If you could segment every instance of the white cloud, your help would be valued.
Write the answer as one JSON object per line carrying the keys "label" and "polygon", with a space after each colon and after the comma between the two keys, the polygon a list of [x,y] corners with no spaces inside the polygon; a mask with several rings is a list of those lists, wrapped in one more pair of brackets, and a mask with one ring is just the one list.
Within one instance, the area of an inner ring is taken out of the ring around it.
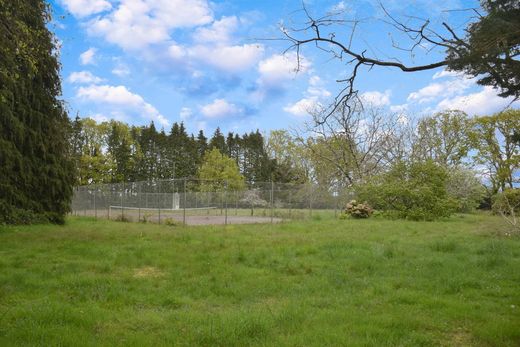
{"label": "white cloud", "polygon": [[445,70],[441,70],[443,71],[437,72],[432,76],[432,79],[436,79],[448,77],[461,77],[464,75],[457,72]]}
{"label": "white cloud", "polygon": [[275,54],[266,59],[260,61],[258,68],[260,74],[259,83],[263,86],[276,86],[287,81],[295,78],[298,72],[303,73],[307,72],[311,66],[310,62],[300,55],[300,63],[298,66],[298,58],[296,52],[291,52],[284,55]]}
{"label": "white cloud", "polygon": [[100,113],[95,113],[97,114],[93,114],[86,117],[94,120],[98,123],[107,122],[109,121],[109,118],[104,115]]}
{"label": "white cloud", "polygon": [[90,15],[110,10],[112,6],[109,1],[103,0],[61,0],[61,2],[67,9],[70,12],[76,17],[82,18]]}
{"label": "white cloud", "polygon": [[212,13],[206,0],[121,0],[117,8],[105,16],[101,16],[93,19],[87,23],[87,30],[90,35],[103,37],[109,42],[129,50],[135,50],[142,49],[149,45],[168,41],[170,37],[170,31],[177,28],[188,28],[210,23],[213,19]]}
{"label": "white cloud", "polygon": [[446,97],[453,95],[459,95],[463,93],[474,84],[474,80],[467,78],[460,78],[453,79],[443,82],[436,83],[432,83],[426,86],[415,92],[410,93],[407,99],[408,102],[413,102],[424,103],[433,101],[437,98],[441,98]]}
{"label": "white cloud", "polygon": [[263,46],[256,44],[246,44],[242,45],[209,47],[200,45],[191,48],[189,52],[192,57],[206,64],[227,72],[240,72],[248,69],[258,61],[263,53]]}
{"label": "white cloud", "polygon": [[379,107],[386,106],[390,105],[390,99],[391,91],[387,89],[384,93],[377,91],[371,91],[365,92],[360,95],[360,97],[363,101],[368,103],[372,105],[372,106]]}
{"label": "white cloud", "polygon": [[132,93],[124,86],[96,85],[92,85],[84,87],[80,87],[77,92],[77,97],[83,100],[89,101],[109,108],[115,106],[114,110],[121,112],[123,111],[135,114],[148,118],[157,122],[164,126],[169,124],[168,120],[154,107],[143,99],[140,95]]}
{"label": "white cloud", "polygon": [[195,32],[193,36],[195,41],[199,42],[208,43],[227,43],[231,41],[231,36],[235,31],[238,28],[239,22],[238,18],[235,15],[230,17],[223,17],[219,20],[214,21],[209,27],[204,27],[198,28]]}
{"label": "white cloud", "polygon": [[323,87],[323,83],[319,76],[313,74],[309,79],[309,85],[307,89],[303,98],[293,104],[289,104],[283,108],[284,111],[292,114],[296,116],[305,116],[319,108],[322,107],[321,99],[330,97],[331,93]]}
{"label": "white cloud", "polygon": [[97,51],[97,49],[92,47],[86,51],[82,53],[81,53],[79,58],[82,65],[87,65],[96,63],[95,62],[95,55]]}
{"label": "white cloud", "polygon": [[128,66],[124,64],[120,63],[121,64],[117,64],[111,71],[114,75],[121,77],[124,77],[129,75],[130,74],[130,70]]}
{"label": "white cloud", "polygon": [[201,114],[207,118],[222,118],[230,116],[237,115],[244,111],[239,107],[234,104],[228,102],[224,99],[215,99],[212,103],[205,105],[201,107]]}
{"label": "white cloud", "polygon": [[193,113],[191,109],[187,107],[183,107],[180,112],[179,115],[181,120],[185,121],[190,119],[192,117]]}
{"label": "white cloud", "polygon": [[448,109],[454,109],[461,110],[471,115],[483,115],[497,112],[508,106],[511,102],[513,98],[503,98],[497,95],[497,90],[496,90],[489,86],[485,86],[481,91],[474,93],[447,98],[443,99],[437,106],[436,110],[440,111]]}
{"label": "white cloud", "polygon": [[105,80],[92,74],[91,72],[87,71],[80,71],[78,72],[72,72],[69,76],[67,80],[71,83],[82,84],[96,84],[101,82]]}
{"label": "white cloud", "polygon": [[306,116],[317,108],[321,106],[315,97],[309,97],[307,98],[303,98],[295,103],[294,104],[290,104],[283,108],[284,111],[292,114],[296,116]]}

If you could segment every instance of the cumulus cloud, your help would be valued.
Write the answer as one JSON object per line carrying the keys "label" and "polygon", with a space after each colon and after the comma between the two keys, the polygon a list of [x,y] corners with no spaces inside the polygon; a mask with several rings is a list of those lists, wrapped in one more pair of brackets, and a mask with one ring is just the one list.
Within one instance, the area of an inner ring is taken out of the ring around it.
{"label": "cumulus cloud", "polygon": [[215,99],[213,102],[205,105],[200,108],[201,113],[204,117],[213,119],[239,115],[239,114],[243,113],[243,108],[239,107],[232,103],[230,103],[224,99]]}
{"label": "cumulus cloud", "polygon": [[433,101],[437,98],[446,97],[452,95],[458,95],[462,94],[475,83],[472,79],[464,78],[458,77],[460,78],[452,79],[442,82],[431,83],[415,92],[410,93],[407,99],[408,102],[412,102],[425,103]]}
{"label": "cumulus cloud", "polygon": [[512,102],[513,98],[503,98],[497,95],[497,90],[496,90],[489,86],[485,86],[481,91],[473,93],[443,99],[437,106],[436,110],[439,111],[449,109],[454,109],[461,110],[471,115],[483,115],[497,112],[505,108]]}
{"label": "cumulus cloud", "polygon": [[230,42],[232,39],[232,34],[235,32],[239,25],[239,19],[235,16],[228,17],[223,17],[219,20],[214,21],[210,26],[206,27],[201,27],[196,30],[193,36],[196,42],[209,43],[217,43],[224,44]]}
{"label": "cumulus cloud", "polygon": [[66,9],[76,17],[80,18],[88,16],[109,10],[113,7],[112,6],[109,1],[103,0],[62,0],[60,1],[66,8]]}
{"label": "cumulus cloud", "polygon": [[300,55],[300,64],[298,64],[298,58],[296,52],[291,52],[284,55],[279,54],[275,54],[259,62],[258,70],[260,74],[259,83],[263,86],[277,86],[287,81],[295,78],[298,72],[303,73],[307,72],[311,66],[310,62]]}
{"label": "cumulus cloud", "polygon": [[293,104],[289,104],[283,108],[284,111],[292,114],[296,116],[305,116],[307,115],[321,105],[317,100],[318,99],[311,97],[303,98]]}
{"label": "cumulus cloud", "polygon": [[170,40],[170,31],[179,28],[189,28],[210,23],[213,19],[212,13],[206,0],[121,0],[117,8],[104,16],[100,16],[91,20],[87,24],[87,32],[94,36],[102,37],[109,42],[128,50],[135,50],[142,49],[149,45],[164,42]]}
{"label": "cumulus cloud", "polygon": [[97,51],[97,49],[92,47],[85,51],[86,52],[81,53],[79,58],[82,65],[87,65],[96,63],[95,62],[95,55]]}
{"label": "cumulus cloud", "polygon": [[384,93],[377,91],[371,91],[365,92],[360,95],[360,97],[363,101],[368,103],[376,107],[381,107],[390,105],[390,99],[391,91],[387,89]]}
{"label": "cumulus cloud", "polygon": [[87,71],[80,71],[78,72],[72,72],[69,76],[67,80],[71,83],[78,84],[96,84],[100,83],[105,80],[92,74],[91,72]]}
{"label": "cumulus cloud", "polygon": [[291,104],[286,105],[283,109],[284,111],[296,116],[305,116],[319,108],[323,106],[320,100],[330,97],[331,93],[323,87],[323,83],[319,76],[313,75],[309,79],[309,85],[307,89],[303,98],[296,102]]}
{"label": "cumulus cloud", "polygon": [[125,112],[142,116],[157,122],[164,126],[169,124],[168,120],[153,106],[145,101],[140,95],[132,93],[124,86],[96,85],[89,85],[91,86],[80,87],[77,92],[76,96],[82,100],[88,101],[119,112]]}
{"label": "cumulus cloud", "polygon": [[221,70],[229,72],[240,72],[248,69],[258,61],[263,53],[263,46],[255,44],[243,44],[245,45],[223,46],[211,47],[199,45],[190,49],[190,55],[201,62]]}
{"label": "cumulus cloud", "polygon": [[187,107],[183,107],[180,112],[179,115],[179,116],[182,121],[186,121],[190,119],[192,117],[193,113],[191,109],[192,108]]}

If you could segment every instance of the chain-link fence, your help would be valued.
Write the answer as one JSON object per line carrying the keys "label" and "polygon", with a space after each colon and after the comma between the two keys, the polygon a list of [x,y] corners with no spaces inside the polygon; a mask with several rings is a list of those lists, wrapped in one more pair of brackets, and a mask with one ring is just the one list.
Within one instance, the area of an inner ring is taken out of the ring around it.
{"label": "chain-link fence", "polygon": [[191,179],[164,180],[82,186],[75,188],[72,206],[72,214],[119,220],[162,223],[171,224],[182,223],[190,225],[207,224],[273,223],[288,219],[302,219],[320,215],[337,215],[345,204],[353,195],[347,188],[325,187],[313,184],[298,184],[267,182],[244,183]]}

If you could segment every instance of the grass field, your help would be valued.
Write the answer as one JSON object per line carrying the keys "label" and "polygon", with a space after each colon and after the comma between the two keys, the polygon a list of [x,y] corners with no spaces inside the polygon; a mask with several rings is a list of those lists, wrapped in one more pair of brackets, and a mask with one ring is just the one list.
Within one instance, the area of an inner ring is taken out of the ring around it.
{"label": "grass field", "polygon": [[482,215],[466,215],[432,223],[376,220],[335,220],[317,215],[313,220],[280,224],[186,227],[93,220],[88,218],[70,218],[65,226],[0,227],[0,345],[86,346],[381,346],[520,346],[520,238],[497,235],[500,219]]}

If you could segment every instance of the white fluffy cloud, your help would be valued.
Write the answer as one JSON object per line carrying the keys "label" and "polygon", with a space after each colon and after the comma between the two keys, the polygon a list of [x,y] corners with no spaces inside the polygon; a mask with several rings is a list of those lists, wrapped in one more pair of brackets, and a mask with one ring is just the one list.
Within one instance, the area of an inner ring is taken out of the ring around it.
{"label": "white fluffy cloud", "polygon": [[96,84],[101,82],[105,80],[92,74],[91,72],[87,71],[80,71],[78,72],[72,72],[69,76],[67,80],[71,83],[80,84]]}
{"label": "white fluffy cloud", "polygon": [[192,110],[188,107],[183,107],[180,112],[179,115],[179,116],[182,121],[186,121],[190,119],[191,118],[193,114]]}
{"label": "white fluffy cloud", "polygon": [[169,124],[168,120],[153,106],[145,101],[140,95],[132,93],[124,86],[96,85],[91,85],[84,87],[80,87],[77,92],[77,97],[85,101],[89,101],[107,108],[113,108],[117,112],[127,112],[145,117],[157,122],[164,126]]}
{"label": "white fluffy cloud", "polygon": [[200,110],[203,116],[207,118],[221,118],[238,115],[244,111],[239,107],[232,103],[230,103],[224,99],[215,99],[212,103],[202,106]]}
{"label": "white fluffy cloud", "polygon": [[61,0],[61,2],[67,9],[70,12],[76,17],[80,18],[95,14],[109,10],[113,7],[112,6],[109,1],[103,0]]}
{"label": "white fluffy cloud", "polygon": [[97,49],[92,47],[85,51],[86,52],[81,53],[79,58],[82,65],[87,65],[96,63],[95,62],[95,55],[97,51]]}
{"label": "white fluffy cloud", "polygon": [[177,28],[188,28],[208,24],[213,20],[212,13],[206,0],[121,0],[117,8],[109,14],[92,19],[87,25],[87,30],[91,35],[103,37],[109,42],[118,45],[124,49],[135,50],[142,49],[149,45],[164,42],[170,40],[170,31]]}
{"label": "white fluffy cloud", "polygon": [[459,76],[458,78],[452,79],[442,82],[438,82],[432,83],[421,89],[415,92],[410,93],[407,99],[408,102],[412,102],[425,103],[430,102],[438,98],[446,97],[452,95],[458,95],[462,94],[469,88],[474,84],[473,80]]}
{"label": "white fluffy cloud", "polygon": [[311,66],[310,62],[300,55],[300,62],[298,65],[298,58],[296,52],[291,52],[284,55],[279,54],[275,54],[259,62],[258,70],[260,74],[259,83],[263,86],[277,86],[287,81],[295,78],[298,72],[303,73],[307,72]]}
{"label": "white fluffy cloud", "polygon": [[229,43],[232,39],[232,35],[237,29],[239,25],[239,19],[235,16],[228,17],[223,17],[219,20],[214,21],[210,26],[206,27],[201,27],[196,30],[193,36],[195,41],[205,43]]}
{"label": "white fluffy cloud", "polygon": [[489,86],[485,86],[481,91],[473,93],[443,99],[437,106],[437,111],[449,109],[455,109],[464,111],[470,115],[483,115],[497,112],[511,104],[512,98],[503,98],[497,95],[497,90],[496,90]]}
{"label": "white fluffy cloud", "polygon": [[255,44],[243,44],[245,45],[223,46],[211,47],[199,45],[191,48],[189,52],[191,57],[195,58],[201,62],[227,72],[240,72],[248,69],[258,61],[263,53],[263,46]]}
{"label": "white fluffy cloud", "polygon": [[292,104],[289,104],[283,108],[284,111],[292,114],[296,116],[305,116],[319,108],[323,106],[320,100],[330,97],[331,93],[323,87],[323,83],[319,76],[314,75],[309,78],[309,85],[306,92],[304,97],[298,101]]}
{"label": "white fluffy cloud", "polygon": [[293,104],[290,104],[284,107],[283,110],[296,116],[305,116],[320,106],[320,105],[316,98],[309,97],[307,98],[303,98]]}
{"label": "white fluffy cloud", "polygon": [[371,91],[365,92],[360,95],[360,97],[363,101],[368,103],[376,107],[381,107],[390,105],[390,99],[391,91],[387,89],[384,93],[377,91]]}

